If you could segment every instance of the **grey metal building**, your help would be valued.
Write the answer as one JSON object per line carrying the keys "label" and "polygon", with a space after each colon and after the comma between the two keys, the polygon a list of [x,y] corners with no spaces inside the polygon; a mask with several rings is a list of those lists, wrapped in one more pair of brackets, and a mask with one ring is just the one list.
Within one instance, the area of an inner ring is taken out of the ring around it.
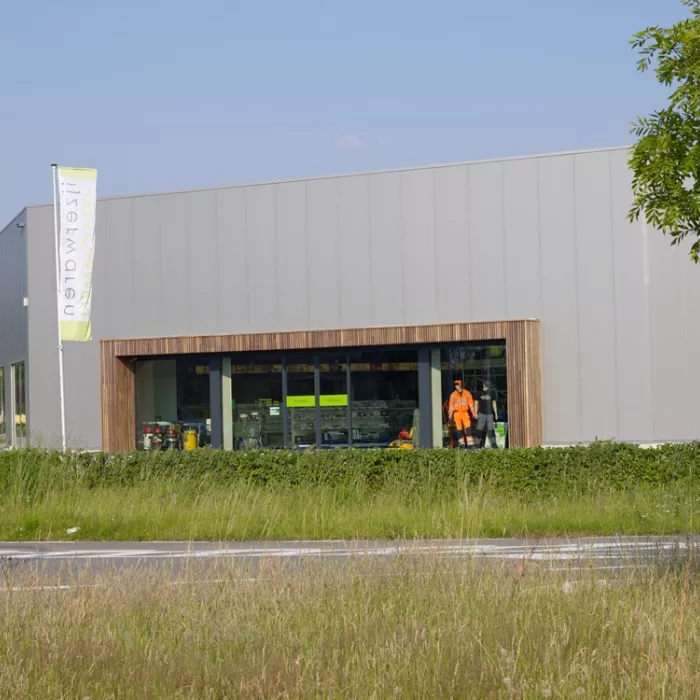
{"label": "grey metal building", "polygon": [[[644,443],[691,440],[700,435],[700,270],[647,225],[627,222],[631,193],[626,149],[622,148],[183,192],[98,199],[91,342],[65,345],[67,435],[72,446],[94,449],[104,446],[105,369],[100,360],[100,341],[255,334],[373,328],[538,320],[541,374],[541,441],[548,446],[611,439]],[[56,445],[60,429],[56,342],[56,312],[52,206],[30,206],[0,233],[0,366],[3,370],[5,440],[21,445],[24,420],[30,444]],[[174,389],[165,364],[150,367],[148,385],[136,383],[136,413],[152,411],[160,370],[165,393]],[[167,343],[150,353],[167,363]],[[146,416],[127,415],[122,420],[137,423]],[[436,443],[437,426],[423,444]],[[430,388],[434,404],[446,398]],[[216,411],[214,430],[220,430],[221,412]],[[215,389],[209,400],[222,401]],[[186,354],[197,353],[193,340]],[[223,420],[230,420],[225,399]]]}

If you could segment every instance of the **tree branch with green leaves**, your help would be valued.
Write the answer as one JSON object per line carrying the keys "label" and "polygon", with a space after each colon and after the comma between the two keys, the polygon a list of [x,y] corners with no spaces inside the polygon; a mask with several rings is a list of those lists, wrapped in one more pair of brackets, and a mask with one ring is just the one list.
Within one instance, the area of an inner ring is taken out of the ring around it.
{"label": "tree branch with green leaves", "polygon": [[629,163],[632,170],[634,202],[628,216],[632,222],[643,216],[647,222],[672,239],[671,244],[678,245],[688,237],[696,239],[690,249],[690,258],[697,263],[700,259],[700,0],[680,0],[690,10],[690,17],[678,22],[669,28],[649,27],[637,33],[630,43],[640,55],[637,68],[643,73],[653,68],[658,83],[670,89],[667,107],[634,121],[633,132],[638,139],[632,150]]}

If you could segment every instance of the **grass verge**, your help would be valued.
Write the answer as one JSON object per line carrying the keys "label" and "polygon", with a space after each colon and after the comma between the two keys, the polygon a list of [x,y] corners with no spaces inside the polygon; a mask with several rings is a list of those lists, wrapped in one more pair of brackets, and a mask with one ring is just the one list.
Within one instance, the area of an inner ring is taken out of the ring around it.
{"label": "grass verge", "polygon": [[171,480],[147,482],[126,487],[79,487],[47,492],[29,500],[20,493],[0,494],[0,539],[7,541],[69,539],[66,530],[79,526],[80,530],[70,537],[85,540],[258,540],[291,539],[490,537],[556,535],[669,534],[698,532],[700,520],[700,495],[680,487],[640,487],[625,491],[602,491],[535,498],[503,493],[488,487],[464,489],[438,494],[418,491],[406,493],[397,488],[378,491],[317,486],[258,486],[239,481],[226,487],[200,482]]}
{"label": "grass verge", "polygon": [[590,446],[555,450],[540,449],[462,453],[450,450],[420,451],[349,451],[234,453],[212,450],[189,453],[140,453],[114,456],[34,450],[0,453],[0,540],[66,539],[68,530],[79,528],[72,537],[93,540],[214,540],[456,537],[697,533],[700,529],[700,444],[671,445],[655,450],[643,450],[634,446],[603,443]]}
{"label": "grass verge", "polygon": [[416,561],[409,558],[388,562],[351,561],[344,567],[316,565],[313,569],[291,570],[277,562],[264,564],[254,581],[244,567],[222,563],[213,583],[197,582],[194,573],[184,570],[174,586],[171,572],[105,574],[95,579],[77,579],[69,590],[33,589],[31,576],[24,576],[18,590],[0,590],[0,686],[3,696],[15,698],[347,698],[695,698],[700,684],[699,588],[695,569],[689,564],[660,571],[632,570],[604,587],[595,573],[581,572],[576,586],[566,585],[552,573],[528,564],[522,571],[505,565],[481,568],[470,562],[448,564],[438,559]]}

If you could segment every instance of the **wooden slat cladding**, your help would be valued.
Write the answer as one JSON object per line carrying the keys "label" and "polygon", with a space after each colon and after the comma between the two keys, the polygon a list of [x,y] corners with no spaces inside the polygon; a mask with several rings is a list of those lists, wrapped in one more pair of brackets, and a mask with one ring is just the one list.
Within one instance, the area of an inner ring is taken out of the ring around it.
{"label": "wooden slat cladding", "polygon": [[101,350],[102,432],[103,436],[103,450],[107,452],[124,452],[133,450],[136,442],[135,423],[135,378],[133,365],[129,359],[115,356],[107,343],[101,343]]}
{"label": "wooden slat cladding", "polygon": [[113,353],[118,356],[137,357],[182,354],[313,349],[437,343],[483,341],[506,338],[509,323],[533,323],[533,321],[518,322],[490,322],[421,326],[408,326],[318,331],[299,331],[269,334],[246,334],[199,336],[102,341],[113,345]]}
{"label": "wooden slat cladding", "polygon": [[526,447],[540,445],[542,440],[541,371],[539,332],[539,324],[533,322],[509,321],[506,335],[509,430],[509,445]]}
{"label": "wooden slat cladding", "polygon": [[269,333],[110,340],[101,342],[103,413],[103,449],[109,453],[133,449],[135,442],[135,392],[133,359],[169,355],[276,351],[335,348],[353,348],[505,340],[507,345],[509,424],[510,446],[533,446],[541,443],[542,433],[539,320],[524,320],[451,324]]}

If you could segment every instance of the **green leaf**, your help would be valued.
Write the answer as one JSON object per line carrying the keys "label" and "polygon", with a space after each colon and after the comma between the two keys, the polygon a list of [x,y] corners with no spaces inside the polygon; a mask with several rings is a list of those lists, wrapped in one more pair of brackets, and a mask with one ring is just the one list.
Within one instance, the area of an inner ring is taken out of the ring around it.
{"label": "green leaf", "polygon": [[[700,171],[700,0],[681,0],[681,4],[689,9],[690,17],[680,21],[668,28],[652,26],[635,33],[629,44],[641,55],[636,65],[639,71],[644,72],[653,66],[657,82],[671,89],[665,107],[645,117],[640,117],[631,124],[631,132],[637,140],[630,153],[629,164],[633,174],[632,186],[634,198],[628,214],[629,221],[636,221],[642,216],[663,234],[671,237],[671,245],[678,246],[688,237],[699,239],[690,246],[689,257],[696,263],[700,258],[700,186],[697,176]],[[689,176],[693,178],[692,186],[687,185]]]}

